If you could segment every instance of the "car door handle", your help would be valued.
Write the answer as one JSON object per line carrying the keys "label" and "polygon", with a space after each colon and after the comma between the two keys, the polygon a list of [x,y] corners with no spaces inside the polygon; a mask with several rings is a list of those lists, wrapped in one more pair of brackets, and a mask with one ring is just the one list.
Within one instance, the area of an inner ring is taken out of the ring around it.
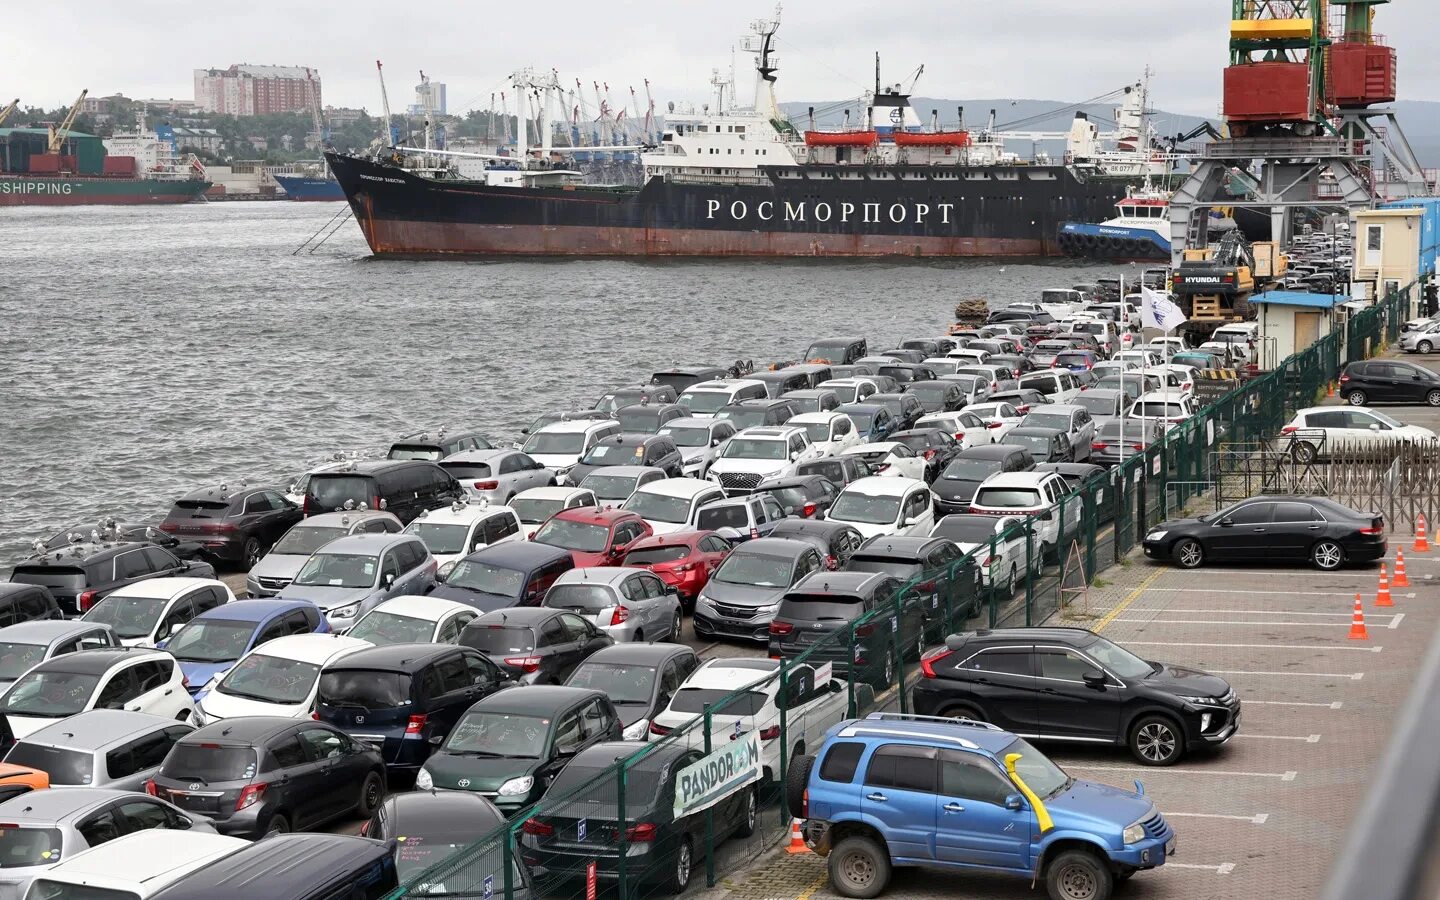
{"label": "car door handle", "polygon": [[163,693],[164,696],[169,696],[173,693],[173,689],[166,689]]}
{"label": "car door handle", "polygon": [[954,802],[946,803],[943,808],[946,813],[953,813],[964,812],[965,808],[959,804]]}
{"label": "car door handle", "polygon": [[1308,530],[1314,531],[1321,530],[1321,526],[1317,525],[1308,526]]}
{"label": "car door handle", "polygon": [[1264,533],[1268,529],[1262,528],[1255,528],[1251,530],[1254,533]]}
{"label": "car door handle", "polygon": [[866,795],[867,800],[878,802],[884,802],[888,799],[884,794],[877,792]]}

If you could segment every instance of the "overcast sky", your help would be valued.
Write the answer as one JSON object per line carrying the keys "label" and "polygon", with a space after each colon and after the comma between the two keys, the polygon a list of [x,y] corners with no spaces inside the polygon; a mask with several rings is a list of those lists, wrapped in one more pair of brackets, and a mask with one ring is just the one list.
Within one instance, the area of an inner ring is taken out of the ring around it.
{"label": "overcast sky", "polygon": [[[546,0],[526,4],[429,0],[424,4],[351,0],[345,3],[300,4],[275,0],[198,4],[151,0],[56,0],[15,28],[0,29],[0,105],[18,95],[25,105],[67,106],[83,87],[98,97],[118,92],[133,98],[191,98],[194,69],[239,63],[305,65],[320,70],[327,105],[380,108],[375,59],[385,62],[392,110],[410,104],[420,68],[447,85],[451,113],[487,106],[515,67],[558,68],[562,83],[608,81],[618,102],[649,78],[659,110],[670,100],[703,102],[712,67],[729,68],[732,50],[751,19],[774,13],[767,2]],[[1226,0],[1181,3],[1170,0],[1009,0],[1000,4],[973,0],[789,0],[779,33],[780,101],[842,100],[857,96],[872,79],[872,53],[881,52],[886,81],[897,81],[924,63],[918,94],[945,99],[1015,97],[1077,101],[1102,94],[1138,79],[1147,62],[1154,70],[1153,104],[1173,112],[1216,115],[1230,6]],[[1401,99],[1440,99],[1440,56],[1433,48],[1440,31],[1433,0],[1404,0],[1379,9],[1376,27],[1398,50]],[[736,54],[740,95],[747,100],[754,81],[747,54]]]}

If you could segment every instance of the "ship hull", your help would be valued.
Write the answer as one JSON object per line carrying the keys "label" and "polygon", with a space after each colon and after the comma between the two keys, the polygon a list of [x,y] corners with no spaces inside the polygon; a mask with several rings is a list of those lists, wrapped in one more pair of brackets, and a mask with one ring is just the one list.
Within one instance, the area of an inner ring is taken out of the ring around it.
{"label": "ship hull", "polygon": [[1169,240],[1152,230],[1130,227],[1080,223],[1065,223],[1059,234],[1059,244],[1067,256],[1110,261],[1146,261],[1171,259],[1171,245]]}
{"label": "ship hull", "polygon": [[191,180],[157,180],[118,178],[52,177],[36,175],[0,175],[0,207],[13,206],[141,205],[175,204],[193,201],[212,185],[208,182]]}
{"label": "ship hull", "polygon": [[385,257],[530,256],[968,257],[972,256],[1062,256],[1056,235],[1061,222],[1107,214],[1125,193],[1125,182],[1082,178],[1066,167],[1015,166],[935,171],[935,167],[806,167],[803,171],[773,170],[755,183],[723,184],[683,183],[652,179],[638,190],[591,187],[496,187],[477,182],[426,180],[389,165],[332,154],[328,160],[375,255]]}
{"label": "ship hull", "polygon": [[304,202],[333,201],[343,201],[347,198],[339,183],[333,179],[278,174],[273,176],[290,200]]}

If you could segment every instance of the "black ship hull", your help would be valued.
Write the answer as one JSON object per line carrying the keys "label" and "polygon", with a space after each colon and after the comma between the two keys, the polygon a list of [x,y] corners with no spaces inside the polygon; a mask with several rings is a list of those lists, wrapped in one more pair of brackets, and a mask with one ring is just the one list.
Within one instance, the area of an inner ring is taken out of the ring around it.
{"label": "black ship hull", "polygon": [[1057,233],[1063,221],[1094,221],[1109,215],[1127,188],[1124,180],[1085,177],[1065,166],[1005,166],[979,167],[811,165],[795,169],[772,169],[736,183],[694,183],[653,178],[639,189],[576,186],[519,188],[421,178],[389,164],[329,153],[326,157],[375,255],[387,257],[516,256],[642,256],[909,257],[1061,256]]}

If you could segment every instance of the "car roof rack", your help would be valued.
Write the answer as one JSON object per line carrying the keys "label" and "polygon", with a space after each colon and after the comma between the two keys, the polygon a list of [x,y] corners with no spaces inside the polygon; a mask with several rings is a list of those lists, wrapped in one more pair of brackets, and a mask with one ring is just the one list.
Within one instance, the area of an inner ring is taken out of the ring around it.
{"label": "car roof rack", "polygon": [[879,711],[870,713],[866,716],[866,720],[889,721],[922,721],[978,727],[998,732],[1003,730],[994,724],[964,717],[946,717]]}

